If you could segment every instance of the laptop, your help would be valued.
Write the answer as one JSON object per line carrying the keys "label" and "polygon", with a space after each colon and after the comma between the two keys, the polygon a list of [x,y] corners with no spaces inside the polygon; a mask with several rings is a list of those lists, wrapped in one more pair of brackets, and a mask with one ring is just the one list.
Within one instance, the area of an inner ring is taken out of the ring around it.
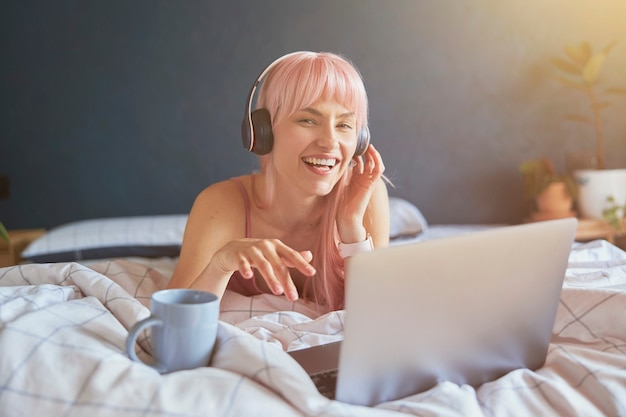
{"label": "laptop", "polygon": [[542,366],[546,357],[568,259],[577,226],[575,217],[492,229],[449,238],[403,244],[359,254],[347,259],[344,336],[343,341],[289,352],[312,377],[321,392],[327,396],[346,403],[369,406],[425,391],[442,381],[478,386],[520,368],[536,369]]}

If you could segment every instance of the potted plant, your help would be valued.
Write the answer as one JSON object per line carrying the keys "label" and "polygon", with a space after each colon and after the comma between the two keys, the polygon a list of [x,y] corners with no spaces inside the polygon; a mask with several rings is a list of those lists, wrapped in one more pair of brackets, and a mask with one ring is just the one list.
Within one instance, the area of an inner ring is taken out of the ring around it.
{"label": "potted plant", "polygon": [[582,92],[588,101],[589,105],[589,114],[566,114],[566,119],[591,125],[594,131],[596,141],[595,152],[595,169],[578,169],[573,174],[579,187],[579,192],[577,200],[579,211],[582,217],[597,218],[603,218],[603,211],[607,206],[607,201],[609,197],[620,204],[626,204],[626,169],[606,169],[606,154],[602,111],[612,104],[604,96],[615,95],[626,95],[626,87],[603,87],[599,76],[608,55],[615,45],[615,41],[596,53],[588,42],[583,42],[577,46],[566,46],[565,51],[565,58],[552,58],[551,63],[557,69],[556,79],[566,86]]}
{"label": "potted plant", "polygon": [[617,232],[622,233],[624,232],[624,215],[626,208],[626,204],[624,205],[617,204],[612,196],[607,198],[608,205],[603,211],[603,217]]}
{"label": "potted plant", "polygon": [[536,204],[536,210],[531,215],[531,220],[544,220],[568,217],[575,217],[576,213],[572,209],[574,200],[578,193],[578,187],[572,177],[566,174],[558,175],[553,163],[550,159],[544,157],[539,159],[524,161],[519,167],[523,180],[524,193],[526,197],[534,200]]}
{"label": "potted plant", "polygon": [[7,231],[1,221],[0,223],[0,238],[6,242],[8,244],[10,243],[10,239]]}

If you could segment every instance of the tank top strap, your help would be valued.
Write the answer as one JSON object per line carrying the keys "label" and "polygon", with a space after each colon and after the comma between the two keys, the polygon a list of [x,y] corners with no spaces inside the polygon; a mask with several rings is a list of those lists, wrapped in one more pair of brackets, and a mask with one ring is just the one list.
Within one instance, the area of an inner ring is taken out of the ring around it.
{"label": "tank top strap", "polygon": [[237,184],[241,194],[244,201],[244,205],[246,218],[245,222],[245,237],[250,239],[251,235],[251,219],[250,200],[247,192],[243,183],[239,177],[235,177],[230,179]]}
{"label": "tank top strap", "polygon": [[[247,296],[262,294],[264,292],[257,286],[256,277],[250,279],[245,279],[236,271],[231,277],[227,286],[228,289]],[[245,212],[246,216],[245,233],[246,238],[251,238],[251,220],[250,199],[243,183],[240,178],[235,177],[230,179],[237,184],[244,201]]]}

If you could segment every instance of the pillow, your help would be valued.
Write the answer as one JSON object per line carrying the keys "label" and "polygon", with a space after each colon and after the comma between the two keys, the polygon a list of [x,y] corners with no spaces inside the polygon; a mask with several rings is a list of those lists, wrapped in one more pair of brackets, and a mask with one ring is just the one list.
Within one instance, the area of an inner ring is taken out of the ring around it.
{"label": "pillow", "polygon": [[93,219],[69,223],[52,229],[29,245],[22,253],[23,258],[35,263],[50,262],[66,262],[91,259],[113,258],[134,256],[147,257],[178,256],[187,219],[186,215],[177,215],[142,216]]}
{"label": "pillow", "polygon": [[403,199],[396,197],[389,197],[390,213],[390,239],[396,239],[401,238],[414,237],[421,233],[425,232],[428,228],[428,224],[425,218],[417,207],[411,203]]}
{"label": "pillow", "polygon": [[[181,215],[140,216],[83,220],[62,225],[52,229],[29,245],[22,253],[22,258],[34,263],[55,262],[64,262],[136,256],[143,257],[175,257],[179,254],[187,218],[187,214]],[[418,208],[406,200],[396,197],[390,197],[390,239],[414,237],[428,229],[428,223]]]}

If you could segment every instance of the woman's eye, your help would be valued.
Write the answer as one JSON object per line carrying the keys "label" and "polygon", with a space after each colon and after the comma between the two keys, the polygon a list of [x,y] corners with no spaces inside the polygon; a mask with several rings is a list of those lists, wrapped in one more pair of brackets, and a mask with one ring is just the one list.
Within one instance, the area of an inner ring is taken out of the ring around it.
{"label": "woman's eye", "polygon": [[347,123],[342,123],[337,126],[340,127],[338,128],[347,130],[352,129],[352,125]]}
{"label": "woman's eye", "polygon": [[316,122],[312,119],[304,118],[299,120],[299,123],[306,124],[313,124]]}

